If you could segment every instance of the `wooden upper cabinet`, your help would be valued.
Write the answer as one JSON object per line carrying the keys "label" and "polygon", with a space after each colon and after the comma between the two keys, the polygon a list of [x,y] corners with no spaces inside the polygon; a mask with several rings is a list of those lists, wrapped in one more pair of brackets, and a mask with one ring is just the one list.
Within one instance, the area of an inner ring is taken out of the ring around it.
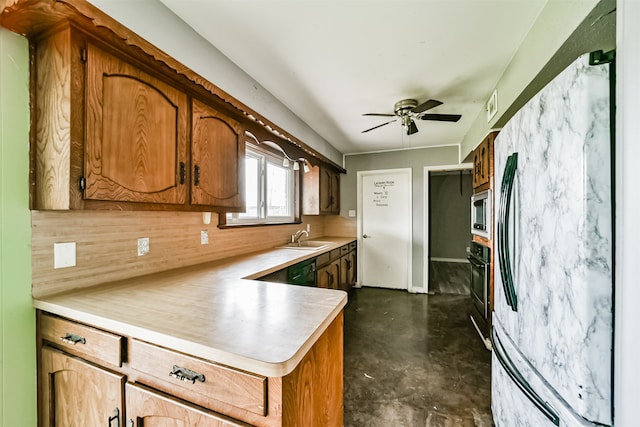
{"label": "wooden upper cabinet", "polygon": [[476,192],[486,190],[490,188],[491,182],[493,175],[493,146],[495,137],[498,132],[490,132],[487,136],[473,152],[473,187]]}
{"label": "wooden upper cabinet", "polygon": [[187,202],[186,169],[187,165],[189,112],[187,94],[88,43],[86,66],[86,86],[85,199],[113,201],[183,204]]}
{"label": "wooden upper cabinet", "polygon": [[199,101],[194,99],[192,103],[192,189],[191,204],[204,205],[221,208],[225,208],[229,211],[243,211],[245,206],[244,195],[244,162],[245,150],[244,131],[239,122],[225,115],[221,112]]}
{"label": "wooden upper cabinet", "polygon": [[332,169],[324,166],[313,166],[308,173],[305,173],[303,177],[303,214],[308,215],[331,214],[339,214],[340,210],[340,174]]}

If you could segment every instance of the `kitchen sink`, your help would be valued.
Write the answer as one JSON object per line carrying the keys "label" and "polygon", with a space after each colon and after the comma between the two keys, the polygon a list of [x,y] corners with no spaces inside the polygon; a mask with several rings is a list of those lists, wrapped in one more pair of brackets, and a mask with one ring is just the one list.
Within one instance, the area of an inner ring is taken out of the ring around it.
{"label": "kitchen sink", "polygon": [[323,241],[307,240],[294,243],[288,243],[284,245],[278,246],[276,247],[279,248],[296,249],[307,250],[311,251],[318,250],[328,247],[332,242]]}

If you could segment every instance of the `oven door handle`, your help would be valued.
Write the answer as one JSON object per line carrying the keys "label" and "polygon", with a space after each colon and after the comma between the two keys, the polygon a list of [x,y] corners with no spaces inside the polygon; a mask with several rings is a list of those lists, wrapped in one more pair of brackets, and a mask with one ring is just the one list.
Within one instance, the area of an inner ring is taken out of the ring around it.
{"label": "oven door handle", "polygon": [[484,269],[486,266],[486,264],[478,261],[475,257],[471,256],[467,256],[468,261],[475,267],[477,268]]}
{"label": "oven door handle", "polygon": [[517,165],[518,153],[514,153],[507,158],[501,186],[500,205],[499,207],[497,236],[499,252],[498,257],[503,287],[507,304],[511,307],[513,311],[517,311],[517,296],[515,290],[511,266],[511,258],[508,227],[510,220],[510,208],[515,176]]}

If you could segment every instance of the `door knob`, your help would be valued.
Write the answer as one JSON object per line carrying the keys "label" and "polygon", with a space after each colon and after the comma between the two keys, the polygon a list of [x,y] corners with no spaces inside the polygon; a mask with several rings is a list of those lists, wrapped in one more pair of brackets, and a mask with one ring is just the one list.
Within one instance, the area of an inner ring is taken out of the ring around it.
{"label": "door knob", "polygon": [[365,235],[364,233],[363,238],[369,238],[372,236],[370,236],[366,234]]}

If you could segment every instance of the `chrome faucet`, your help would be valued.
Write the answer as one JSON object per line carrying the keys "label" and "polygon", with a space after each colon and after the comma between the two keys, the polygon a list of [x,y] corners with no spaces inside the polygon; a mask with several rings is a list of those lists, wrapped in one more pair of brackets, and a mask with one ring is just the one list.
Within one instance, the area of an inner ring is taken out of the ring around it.
{"label": "chrome faucet", "polygon": [[299,246],[300,244],[300,239],[304,234],[308,239],[308,232],[305,230],[298,230],[295,234],[291,235],[291,243],[298,243]]}

